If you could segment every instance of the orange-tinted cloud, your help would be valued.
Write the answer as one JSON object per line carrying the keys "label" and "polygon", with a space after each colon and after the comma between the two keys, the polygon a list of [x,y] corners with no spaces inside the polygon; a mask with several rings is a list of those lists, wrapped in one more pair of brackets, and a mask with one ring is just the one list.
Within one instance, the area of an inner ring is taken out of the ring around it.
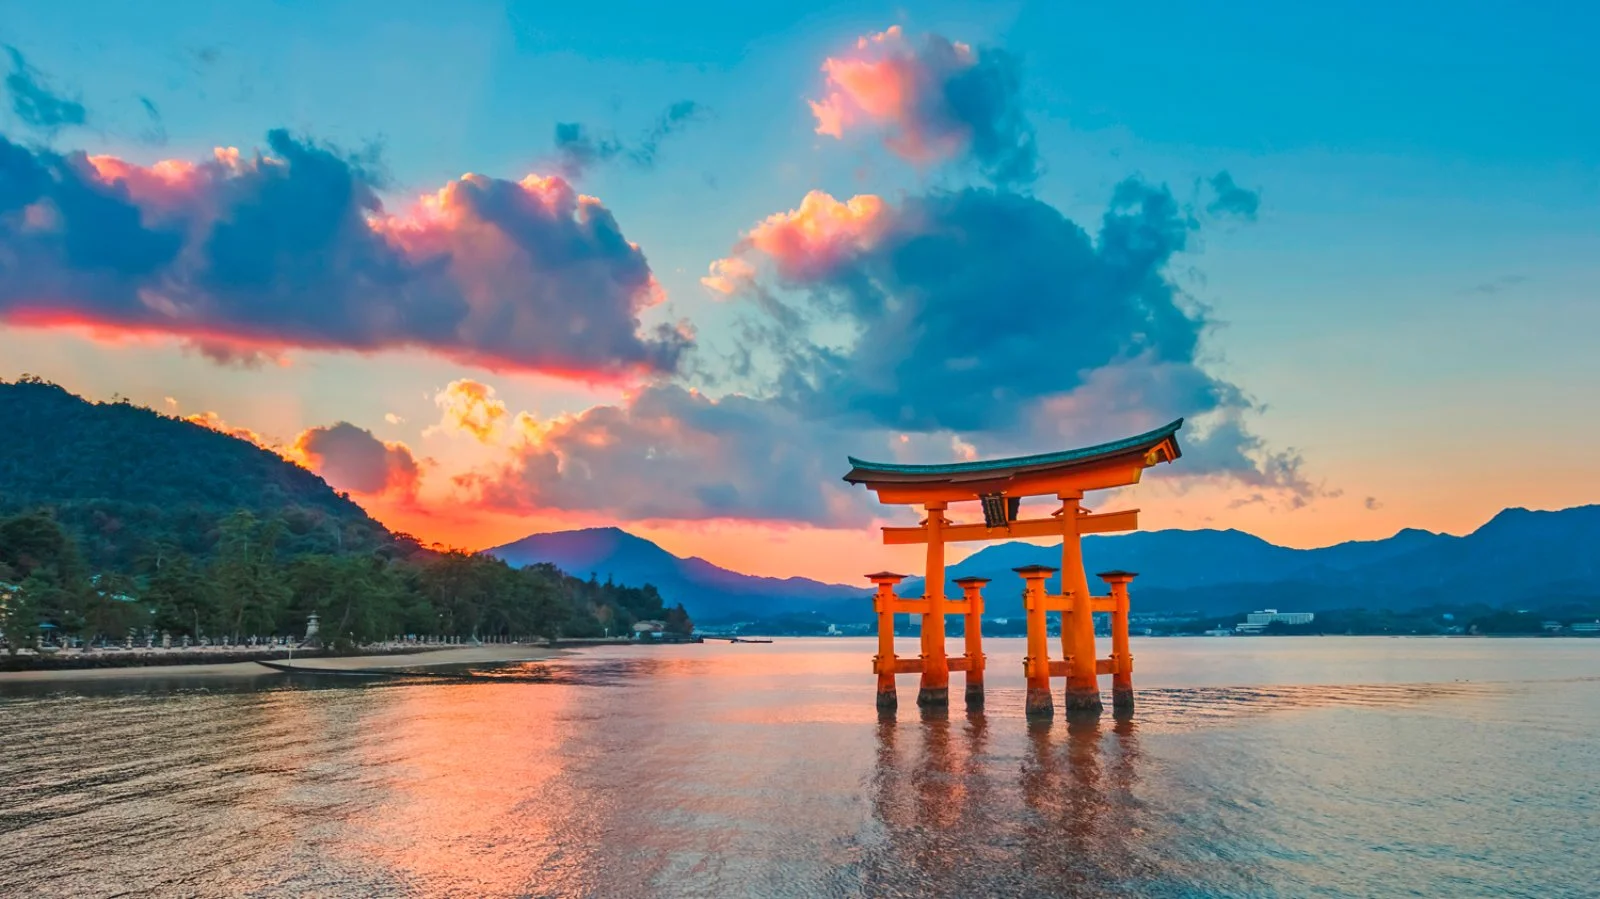
{"label": "orange-tinted cloud", "polygon": [[505,403],[495,397],[495,390],[492,386],[470,379],[460,379],[450,383],[433,398],[442,411],[442,420],[437,427],[443,431],[464,433],[483,443],[493,443],[503,434],[509,413]]}
{"label": "orange-tinted cloud", "polygon": [[[211,411],[205,411],[185,416],[182,420],[244,440],[274,452],[279,452],[279,448],[262,435],[248,428],[231,425],[222,419],[218,413]],[[175,406],[177,402],[168,398],[169,404]]]}
{"label": "orange-tinted cloud", "polygon": [[797,209],[771,215],[751,229],[735,248],[735,255],[713,262],[702,283],[722,293],[732,293],[756,276],[756,269],[745,256],[758,254],[772,260],[782,278],[792,281],[804,281],[823,277],[850,256],[870,246],[878,237],[887,221],[884,200],[874,195],[859,195],[842,202],[825,192],[813,190],[806,194]]}
{"label": "orange-tinted cloud", "polygon": [[168,334],[191,340],[207,355],[248,363],[293,347],[366,351],[410,346],[474,364],[601,381],[673,371],[691,340],[685,327],[642,328],[639,315],[663,296],[641,249],[624,237],[610,210],[557,177],[530,176],[518,182],[466,174],[399,213],[386,210],[367,161],[277,130],[268,135],[269,152],[248,156],[227,148],[200,162],[164,161],[146,167],[111,156],[64,155],[0,140],[0,257],[17,260],[0,280],[0,320],[39,327],[78,326],[111,333]]}
{"label": "orange-tinted cloud", "polygon": [[823,99],[809,102],[820,134],[841,138],[849,131],[868,124],[885,130],[884,143],[896,154],[920,164],[962,156],[973,160],[988,177],[1000,184],[1027,182],[1038,176],[1038,162],[1032,128],[1021,108],[1020,79],[1014,58],[1000,49],[979,49],[931,33],[918,44],[909,40],[898,25],[883,32],[858,39],[852,53],[824,60],[827,89]]}
{"label": "orange-tinted cloud", "polygon": [[753,265],[741,258],[735,256],[712,261],[709,267],[708,274],[701,278],[701,283],[719,293],[726,295],[734,294],[744,285],[750,282],[757,273]]}
{"label": "orange-tinted cloud", "polygon": [[755,520],[826,524],[862,524],[869,520],[867,496],[850,490],[838,480],[846,441],[836,427],[806,421],[778,403],[737,395],[715,398],[676,386],[656,385],[639,391],[618,404],[593,407],[577,414],[541,421],[523,412],[514,421],[518,442],[506,462],[456,479],[487,509],[535,513],[553,510],[602,513],[626,520]]}
{"label": "orange-tinted cloud", "polygon": [[332,487],[367,496],[381,496],[393,500],[409,501],[415,498],[420,476],[419,465],[409,449],[402,443],[385,443],[366,430],[346,422],[339,422],[331,426],[311,428],[303,431],[284,454],[321,475]]}

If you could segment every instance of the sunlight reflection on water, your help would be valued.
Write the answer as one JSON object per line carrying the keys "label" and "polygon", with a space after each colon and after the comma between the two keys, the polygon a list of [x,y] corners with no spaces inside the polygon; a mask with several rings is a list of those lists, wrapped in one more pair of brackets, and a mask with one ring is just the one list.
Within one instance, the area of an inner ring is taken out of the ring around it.
{"label": "sunlight reflection on water", "polygon": [[594,650],[566,660],[479,670],[484,679],[428,682],[257,680],[0,688],[0,895],[9,896],[1019,896],[1591,896],[1600,868],[1593,859],[1600,752],[1600,641],[1306,639],[1138,641],[1140,705],[1133,721],[1028,723],[1022,714],[1021,641],[990,640],[990,689],[984,710],[923,714],[912,703],[914,678],[903,678],[900,714],[881,718],[872,706],[871,641],[841,640]]}

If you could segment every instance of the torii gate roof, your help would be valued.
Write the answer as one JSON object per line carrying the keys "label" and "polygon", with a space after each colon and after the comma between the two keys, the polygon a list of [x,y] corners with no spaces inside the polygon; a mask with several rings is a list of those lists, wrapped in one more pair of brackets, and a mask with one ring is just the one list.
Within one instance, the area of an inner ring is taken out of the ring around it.
{"label": "torii gate roof", "polygon": [[1172,461],[1182,455],[1175,436],[1184,422],[1181,418],[1162,427],[1143,434],[1093,446],[1050,453],[1001,459],[925,465],[869,462],[848,456],[852,469],[843,479],[850,483],[872,485],[951,484],[961,482],[1000,480],[1022,474],[1063,473],[1091,467],[1114,459],[1145,456],[1160,447],[1166,447],[1159,461]]}

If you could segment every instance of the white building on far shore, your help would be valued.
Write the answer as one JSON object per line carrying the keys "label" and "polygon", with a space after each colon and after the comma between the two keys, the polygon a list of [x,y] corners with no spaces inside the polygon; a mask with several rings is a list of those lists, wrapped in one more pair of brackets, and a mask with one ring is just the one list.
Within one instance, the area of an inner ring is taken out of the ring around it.
{"label": "white building on far shore", "polygon": [[1274,608],[1248,613],[1245,622],[1235,625],[1235,633],[1250,634],[1259,633],[1272,623],[1281,623],[1291,625],[1310,624],[1314,619],[1314,613],[1306,612],[1280,612]]}

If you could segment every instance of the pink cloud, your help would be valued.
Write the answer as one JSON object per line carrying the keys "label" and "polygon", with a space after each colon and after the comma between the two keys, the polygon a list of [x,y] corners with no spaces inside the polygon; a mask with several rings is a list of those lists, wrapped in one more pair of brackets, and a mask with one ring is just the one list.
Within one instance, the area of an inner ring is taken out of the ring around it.
{"label": "pink cloud", "polygon": [[1011,56],[998,49],[975,50],[972,46],[930,33],[919,43],[912,42],[897,25],[885,31],[858,39],[851,53],[824,60],[825,95],[808,103],[817,120],[816,133],[838,138],[867,126],[883,130],[885,146],[905,159],[921,164],[965,156],[975,161],[987,176],[1000,183],[1026,182],[1037,176],[1038,163],[1031,127],[1021,109],[1018,66]]}
{"label": "pink cloud", "polygon": [[248,156],[230,147],[198,162],[171,160],[142,165],[112,156],[67,155],[0,142],[0,255],[20,260],[0,283],[0,320],[26,326],[87,328],[93,335],[172,335],[191,341],[209,357],[254,363],[290,348],[369,351],[410,347],[490,368],[540,372],[589,381],[618,381],[671,372],[692,340],[685,326],[643,327],[639,316],[664,298],[647,260],[599,200],[579,194],[561,177],[532,175],[517,181],[467,174],[399,211],[386,209],[367,161],[274,130],[268,137],[269,151]]}
{"label": "pink cloud", "polygon": [[884,201],[876,195],[859,195],[843,202],[824,192],[813,190],[806,194],[796,209],[771,215],[752,228],[735,248],[734,255],[713,262],[702,283],[722,293],[732,293],[757,275],[756,267],[745,257],[757,253],[771,260],[785,280],[800,281],[824,278],[844,261],[874,243],[889,221]]}
{"label": "pink cloud", "polygon": [[285,452],[287,457],[320,474],[334,487],[367,496],[379,496],[392,500],[410,501],[415,499],[420,477],[419,464],[405,443],[385,443],[368,431],[346,422],[340,422],[331,426],[310,428],[302,432]]}

